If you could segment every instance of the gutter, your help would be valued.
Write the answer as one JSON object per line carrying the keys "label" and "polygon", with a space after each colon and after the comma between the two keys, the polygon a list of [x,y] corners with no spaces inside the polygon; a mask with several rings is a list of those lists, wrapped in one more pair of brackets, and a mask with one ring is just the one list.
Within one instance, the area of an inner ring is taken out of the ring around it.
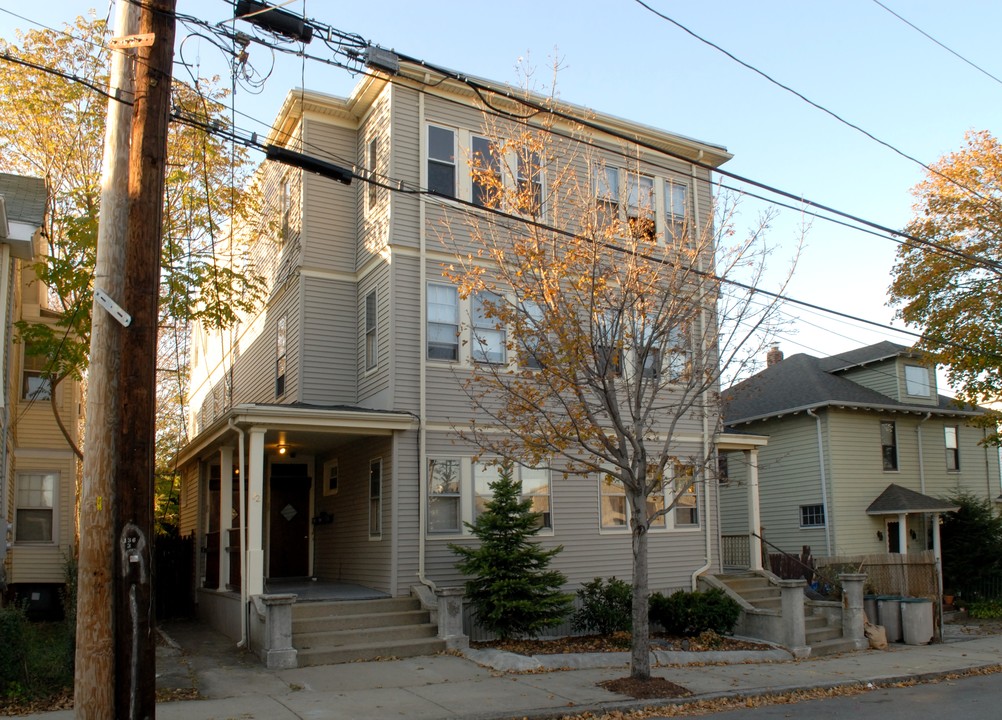
{"label": "gutter", "polygon": [[821,418],[817,415],[813,409],[807,409],[805,413],[814,418],[816,422],[818,454],[822,504],[825,520],[825,533],[827,556],[832,556],[831,527],[831,521],[827,498],[827,487],[825,465],[825,458],[823,448],[823,441],[821,424]]}
{"label": "gutter", "polygon": [[927,414],[948,417],[981,417],[983,412],[964,410],[949,410],[937,408],[931,410],[927,407],[894,405],[871,403],[862,403],[846,401],[825,401],[782,410],[726,421],[724,426],[731,427],[742,424],[749,424],[755,421],[782,417],[788,415],[793,415],[808,411],[828,408],[856,410],[872,410],[885,412],[911,414]]}

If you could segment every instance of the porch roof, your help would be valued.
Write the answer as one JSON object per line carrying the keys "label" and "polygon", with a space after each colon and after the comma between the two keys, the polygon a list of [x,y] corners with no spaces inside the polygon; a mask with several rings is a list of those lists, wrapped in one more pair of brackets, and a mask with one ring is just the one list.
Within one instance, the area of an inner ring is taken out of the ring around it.
{"label": "porch roof", "polygon": [[866,511],[868,515],[897,515],[915,513],[942,513],[955,511],[959,509],[957,505],[917,492],[896,484],[890,484],[871,504]]}
{"label": "porch roof", "polygon": [[302,444],[322,437],[390,435],[394,432],[416,428],[419,423],[417,416],[407,412],[378,410],[346,405],[314,405],[305,403],[279,404],[248,403],[234,406],[181,450],[177,458],[177,464],[182,465],[198,457],[215,446],[222,445],[227,436],[240,430],[265,429],[281,443],[288,444],[285,440],[286,434],[295,435]]}

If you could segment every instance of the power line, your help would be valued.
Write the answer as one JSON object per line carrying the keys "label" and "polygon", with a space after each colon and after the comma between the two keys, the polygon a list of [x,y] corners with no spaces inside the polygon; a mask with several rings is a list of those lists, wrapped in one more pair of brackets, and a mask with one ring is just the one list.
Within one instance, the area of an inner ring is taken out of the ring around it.
{"label": "power line", "polygon": [[877,5],[899,20],[907,25],[937,45],[973,68],[1002,86],[1002,80],[967,58],[957,52],[917,26],[878,0],[871,0]]}
{"label": "power line", "polygon": [[739,58],[724,48],[702,36],[669,16],[653,8],[643,0],[633,0],[638,4],[656,16],[680,29],[699,41],[723,54],[735,62],[765,79],[772,84],[784,90],[836,120],[840,123],[858,132],[902,157],[920,166],[930,173],[938,176],[986,202],[998,207],[997,203],[991,198],[930,166],[886,141],[878,137],[826,107],[812,100],[793,88],[777,80],[767,73]]}

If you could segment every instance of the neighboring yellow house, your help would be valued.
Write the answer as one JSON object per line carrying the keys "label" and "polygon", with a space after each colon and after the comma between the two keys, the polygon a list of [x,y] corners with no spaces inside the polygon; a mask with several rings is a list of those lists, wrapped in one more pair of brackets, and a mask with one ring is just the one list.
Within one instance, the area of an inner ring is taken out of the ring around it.
{"label": "neighboring yellow house", "polygon": [[[49,199],[42,179],[0,173],[0,331],[2,335],[0,369],[7,381],[0,385],[0,534],[0,587],[5,597],[28,601],[30,610],[43,613],[58,611],[66,559],[74,555],[76,542],[75,497],[78,463],[70,444],[57,425],[50,400],[51,388],[43,376],[49,357],[31,354],[31,347],[14,342],[13,324],[18,320],[55,322],[58,316],[49,308],[47,288],[36,279],[31,260],[47,251],[41,234]],[[79,445],[81,383],[67,378],[55,390],[57,408],[74,445]]]}

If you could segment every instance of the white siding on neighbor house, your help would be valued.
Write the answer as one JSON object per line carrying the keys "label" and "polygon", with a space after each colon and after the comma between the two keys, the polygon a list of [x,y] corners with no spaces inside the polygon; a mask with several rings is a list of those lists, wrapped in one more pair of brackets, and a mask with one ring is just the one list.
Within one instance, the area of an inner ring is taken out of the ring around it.
{"label": "white siding on neighbor house", "polygon": [[302,401],[313,404],[355,404],[357,397],[357,348],[356,283],[308,276],[302,279],[302,294],[301,307],[304,317],[301,338],[301,368],[302,388],[299,396]]}
{"label": "white siding on neighbor house", "polygon": [[[303,180],[304,227],[303,254],[303,265],[308,268],[354,273],[356,267],[356,188],[307,172]],[[304,123],[304,141],[310,152],[337,164],[351,165],[357,148],[356,131],[309,117]]]}
{"label": "white siding on neighbor house", "polygon": [[[815,555],[826,554],[825,528],[800,528],[800,506],[823,504],[815,419],[803,413],[742,427],[742,430],[768,436],[768,445],[759,449],[758,457],[761,533],[766,540],[786,552],[799,555],[803,545],[810,545]],[[729,483],[721,489],[721,522],[725,535],[744,534],[748,532],[748,477],[746,455],[731,451],[728,462]],[[826,488],[831,496],[830,476],[826,476]],[[827,412],[819,411],[823,423],[827,422]],[[834,521],[830,506],[827,523]],[[824,451],[827,456],[827,440],[823,440]],[[770,553],[778,552],[775,548],[768,548]]]}

